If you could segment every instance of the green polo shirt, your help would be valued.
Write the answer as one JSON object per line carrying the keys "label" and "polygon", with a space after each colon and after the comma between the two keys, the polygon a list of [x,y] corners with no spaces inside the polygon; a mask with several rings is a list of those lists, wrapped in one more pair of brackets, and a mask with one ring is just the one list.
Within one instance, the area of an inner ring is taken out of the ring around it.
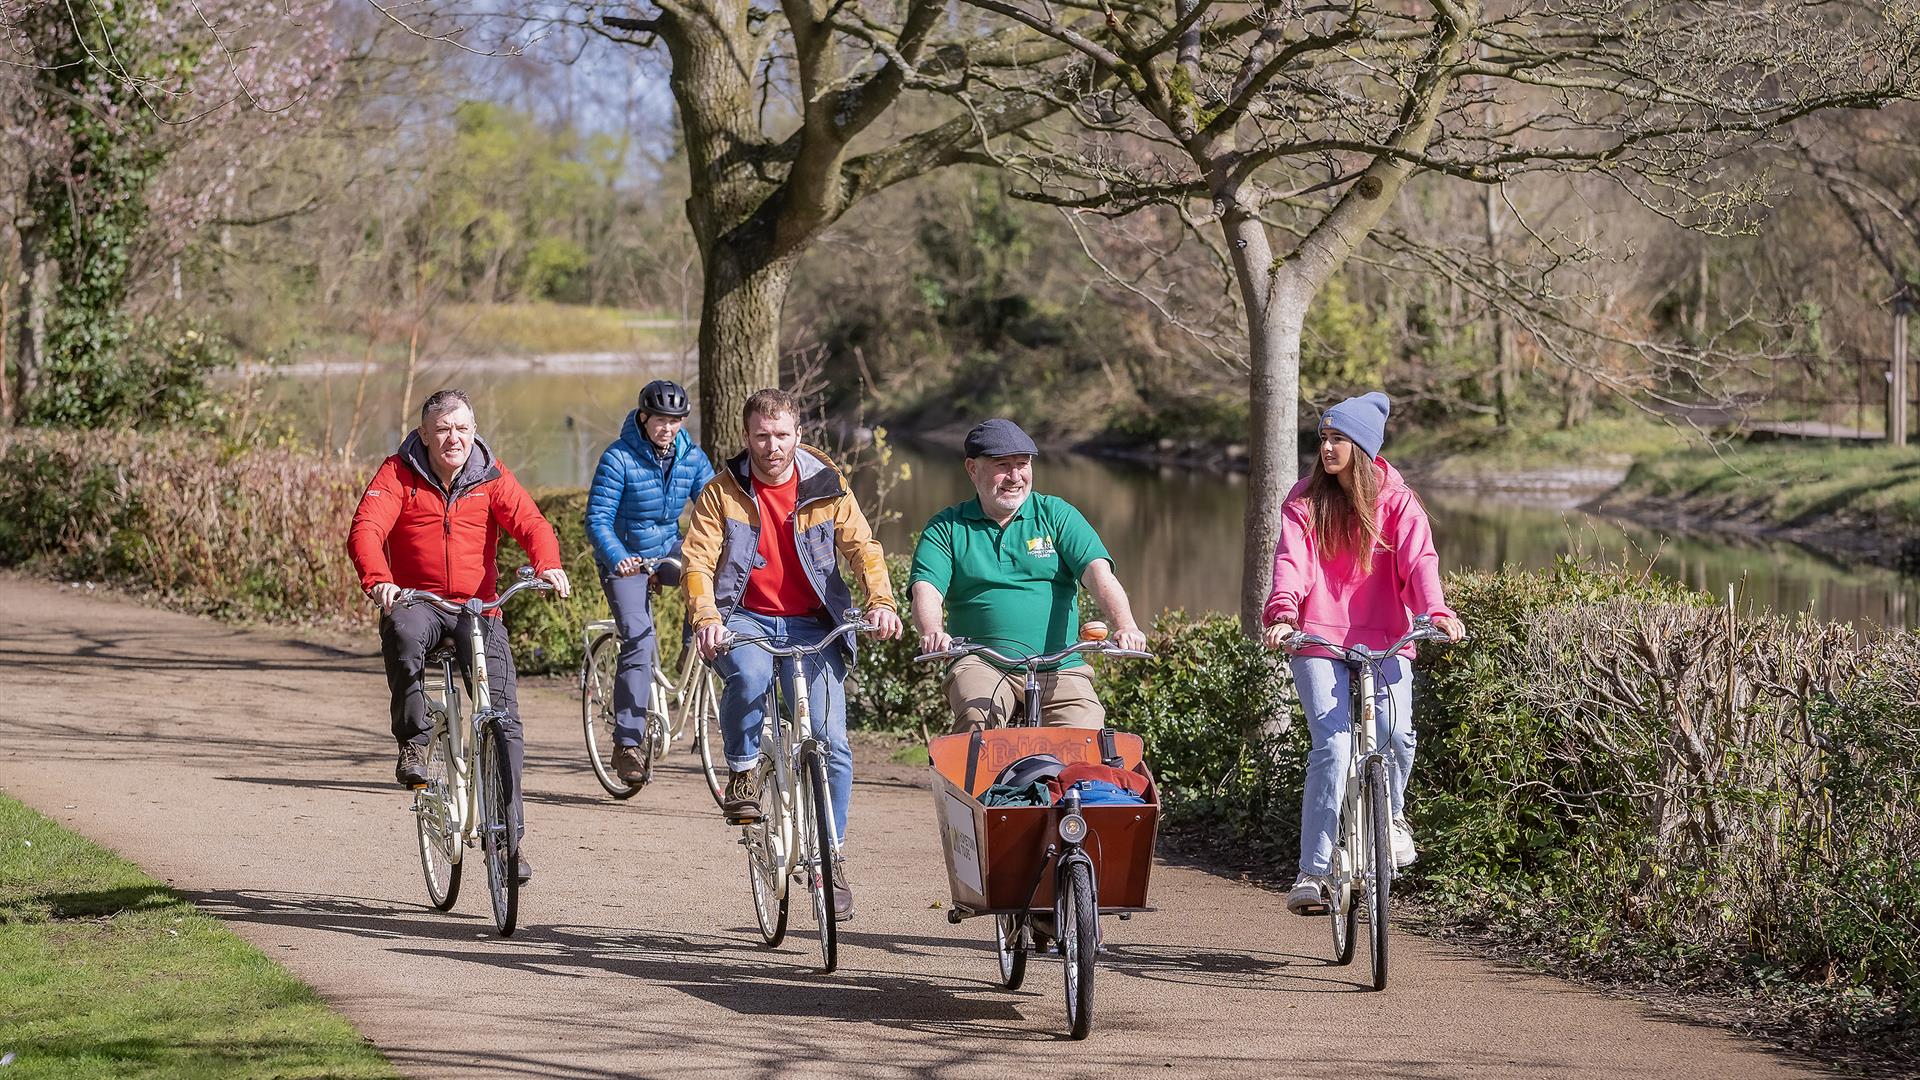
{"label": "green polo shirt", "polygon": [[[925,527],[916,546],[909,585],[926,580],[944,594],[947,632],[1009,653],[1030,655],[1054,652],[1076,641],[1079,631],[1078,587],[1086,568],[1099,559],[1112,559],[1095,531],[1076,507],[1055,496],[1031,494],[1004,528],[985,516],[977,497],[939,512]],[[1076,655],[1059,665],[1068,668],[1085,662]]]}

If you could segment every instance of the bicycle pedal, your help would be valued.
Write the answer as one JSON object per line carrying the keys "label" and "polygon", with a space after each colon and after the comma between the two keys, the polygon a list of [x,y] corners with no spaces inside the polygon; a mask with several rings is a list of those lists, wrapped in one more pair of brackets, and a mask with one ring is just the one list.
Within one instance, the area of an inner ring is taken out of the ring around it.
{"label": "bicycle pedal", "polygon": [[1316,905],[1305,905],[1293,910],[1295,914],[1301,916],[1320,916],[1328,914],[1330,910],[1329,905],[1323,903]]}
{"label": "bicycle pedal", "polygon": [[409,790],[418,792],[426,790],[429,786],[426,782],[418,784],[408,785]]}

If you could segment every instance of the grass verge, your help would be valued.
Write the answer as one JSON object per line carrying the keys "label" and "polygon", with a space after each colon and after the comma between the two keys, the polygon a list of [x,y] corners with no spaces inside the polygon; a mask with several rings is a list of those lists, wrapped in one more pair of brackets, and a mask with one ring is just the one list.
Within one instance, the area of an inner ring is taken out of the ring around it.
{"label": "grass verge", "polygon": [[70,832],[5,795],[0,795],[0,1061],[10,1056],[6,1079],[94,1077],[395,1077],[396,1069],[306,985],[132,863]]}
{"label": "grass verge", "polygon": [[1384,451],[1393,462],[1425,462],[1431,476],[1464,478],[1488,471],[1517,472],[1603,467],[1623,468],[1641,457],[1683,453],[1690,444],[1688,434],[1642,414],[1597,417],[1577,427],[1564,431],[1543,420],[1532,426],[1499,429],[1490,417],[1468,417],[1446,425],[1408,426],[1395,430]]}
{"label": "grass verge", "polygon": [[1920,531],[1920,447],[1893,449],[1877,444],[1853,445],[1824,442],[1777,442],[1729,446],[1718,455],[1699,450],[1664,454],[1639,460],[1620,489],[1620,496],[1683,503],[1700,515],[1737,518],[1753,524],[1800,528],[1821,523],[1895,527],[1910,533]]}
{"label": "grass verge", "polygon": [[630,309],[539,302],[480,305],[447,305],[434,312],[435,329],[459,342],[463,351],[517,355],[643,351],[672,348],[693,333],[693,328],[668,325],[672,318],[662,313]]}

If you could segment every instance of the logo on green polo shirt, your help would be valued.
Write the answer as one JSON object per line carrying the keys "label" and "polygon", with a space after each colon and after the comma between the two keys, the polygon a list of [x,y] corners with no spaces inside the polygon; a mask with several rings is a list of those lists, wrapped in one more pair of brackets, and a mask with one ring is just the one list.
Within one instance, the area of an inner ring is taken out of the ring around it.
{"label": "logo on green polo shirt", "polygon": [[1053,558],[1056,554],[1053,538],[1051,535],[1029,538],[1026,543],[1027,554],[1031,557],[1042,559]]}

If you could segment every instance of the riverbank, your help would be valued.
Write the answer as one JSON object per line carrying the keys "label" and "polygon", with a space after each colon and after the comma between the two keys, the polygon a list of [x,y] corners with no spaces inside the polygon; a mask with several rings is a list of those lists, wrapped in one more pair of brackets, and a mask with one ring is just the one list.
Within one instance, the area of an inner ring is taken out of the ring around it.
{"label": "riverbank", "polygon": [[1837,558],[1871,562],[1911,574],[1920,573],[1920,446],[1896,450],[1876,445],[1853,446],[1830,443],[1769,443],[1729,446],[1716,455],[1704,451],[1668,454],[1636,462],[1621,484],[1590,504],[1595,512],[1626,517],[1669,528],[1789,540]]}
{"label": "riverbank", "polygon": [[[1677,534],[1790,542],[1840,562],[1869,564],[1920,575],[1920,446],[1896,451],[1880,445],[1825,442],[1735,443],[1709,446],[1672,427],[1639,417],[1604,418],[1576,431],[1497,432],[1476,423],[1398,433],[1389,439],[1384,453],[1422,491],[1468,491],[1587,512]],[[1149,446],[1091,442],[1072,446],[1076,452],[1145,465],[1232,473],[1246,470],[1242,447],[1163,439]]]}

